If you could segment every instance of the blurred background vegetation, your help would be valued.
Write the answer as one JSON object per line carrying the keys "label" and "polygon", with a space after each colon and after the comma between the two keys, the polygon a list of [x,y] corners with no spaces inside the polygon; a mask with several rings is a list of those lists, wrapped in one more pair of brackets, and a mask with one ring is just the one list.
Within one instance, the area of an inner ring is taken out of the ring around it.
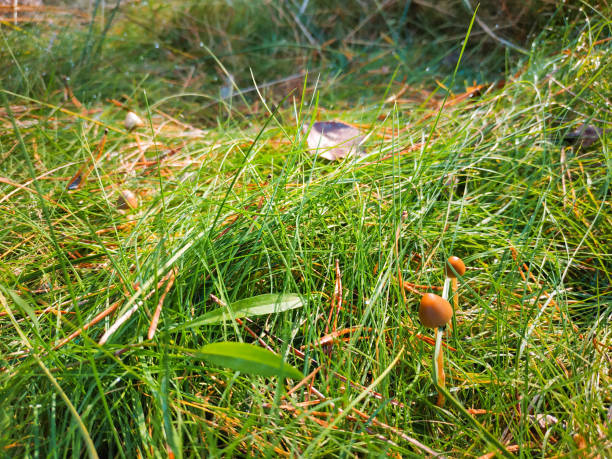
{"label": "blurred background vegetation", "polygon": [[[78,2],[49,1],[20,15],[17,25],[11,25],[12,14],[5,8],[0,55],[4,70],[0,76],[4,89],[36,97],[63,89],[65,79],[69,78],[72,91],[83,102],[113,97],[146,83],[149,95],[161,96],[178,92],[194,92],[226,97],[232,89],[232,80],[242,90],[252,87],[254,80],[279,101],[291,90],[302,87],[304,73],[333,82],[347,74],[354,76],[353,85],[363,84],[361,95],[368,98],[378,73],[381,84],[387,84],[392,73],[414,85],[423,76],[413,68],[425,69],[432,79],[441,79],[451,73],[458,58],[460,47],[477,2],[467,0],[417,1],[382,0],[378,1],[350,0],[339,2],[316,0],[287,0],[129,1],[117,2],[90,0]],[[501,79],[512,58],[520,57],[534,39],[545,30],[579,20],[589,7],[581,2],[569,2],[560,9],[561,2],[549,0],[497,0],[483,2],[459,74],[457,85]],[[207,116],[197,107],[189,107],[189,98],[181,97],[179,110],[194,116]],[[351,92],[350,104],[360,103]],[[10,33],[18,27],[28,33]],[[334,84],[325,85],[328,91],[334,90]],[[254,95],[252,89],[244,97]]]}

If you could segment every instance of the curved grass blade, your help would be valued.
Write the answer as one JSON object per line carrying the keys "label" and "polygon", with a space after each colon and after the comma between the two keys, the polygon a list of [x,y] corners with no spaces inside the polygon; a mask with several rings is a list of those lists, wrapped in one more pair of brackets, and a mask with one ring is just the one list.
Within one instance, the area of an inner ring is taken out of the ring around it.
{"label": "curved grass blade", "polygon": [[195,353],[195,356],[203,359],[212,364],[228,368],[245,373],[254,374],[264,376],[276,376],[287,377],[300,380],[305,376],[297,369],[283,361],[281,357],[263,348],[251,344],[232,342],[220,342],[210,344],[205,346]]}
{"label": "curved grass blade", "polygon": [[304,304],[301,298],[295,294],[264,294],[236,301],[228,306],[222,307],[212,311],[199,318],[178,327],[178,329],[190,328],[205,325],[217,324],[227,322],[237,318],[249,317],[277,313],[302,307]]}

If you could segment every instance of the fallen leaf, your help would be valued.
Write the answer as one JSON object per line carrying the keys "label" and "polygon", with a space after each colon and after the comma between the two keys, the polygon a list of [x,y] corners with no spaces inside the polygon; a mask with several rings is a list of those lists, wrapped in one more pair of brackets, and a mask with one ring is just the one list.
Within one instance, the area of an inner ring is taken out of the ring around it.
{"label": "fallen leaf", "polygon": [[535,415],[529,415],[529,418],[532,423],[537,423],[542,430],[546,430],[548,428],[553,426],[559,422],[559,421],[555,416],[542,414],[537,414]]}
{"label": "fallen leaf", "polygon": [[579,124],[577,128],[569,133],[565,136],[565,140],[571,143],[577,144],[583,146],[581,147],[587,148],[595,142],[600,139],[603,134],[603,130],[601,128],[591,125]]}
{"label": "fallen leaf", "polygon": [[120,194],[117,205],[121,209],[129,209],[127,208],[136,209],[138,206],[138,199],[135,194],[131,191],[127,189],[120,190]]}
{"label": "fallen leaf", "polygon": [[359,155],[364,153],[360,146],[364,139],[359,130],[349,125],[340,122],[330,121],[326,122],[315,122],[312,126],[309,131],[306,125],[303,132],[308,133],[307,142],[309,149],[314,153],[322,157],[331,161],[339,160],[351,155]]}

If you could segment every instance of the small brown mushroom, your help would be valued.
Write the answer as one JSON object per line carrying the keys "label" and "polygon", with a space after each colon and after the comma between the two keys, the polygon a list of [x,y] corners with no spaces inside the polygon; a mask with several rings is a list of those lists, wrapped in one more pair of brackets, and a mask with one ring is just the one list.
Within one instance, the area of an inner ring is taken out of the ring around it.
{"label": "small brown mushroom", "polygon": [[424,326],[430,328],[437,328],[445,326],[451,319],[453,314],[453,310],[449,302],[436,294],[431,293],[427,293],[422,296],[419,309],[419,318]]}
{"label": "small brown mushroom", "polygon": [[445,266],[445,275],[448,282],[448,278],[452,281],[453,305],[455,311],[458,307],[459,302],[458,293],[458,286],[457,275],[462,276],[465,274],[466,270],[465,264],[459,257],[455,256],[449,257]]}
{"label": "small brown mushroom", "polygon": [[[426,293],[421,299],[419,310],[419,318],[424,326],[435,329],[434,369],[435,380],[440,387],[445,387],[445,380],[443,352],[441,345],[444,331],[443,328],[451,319],[453,314],[453,310],[449,302],[445,299],[433,293]],[[438,390],[438,395],[437,406],[443,406],[445,399],[442,392]]]}
{"label": "small brown mushroom", "polygon": [[463,276],[466,272],[466,268],[464,263],[458,256],[452,256],[448,259],[445,270],[446,277],[452,278],[456,278],[458,273],[459,276]]}

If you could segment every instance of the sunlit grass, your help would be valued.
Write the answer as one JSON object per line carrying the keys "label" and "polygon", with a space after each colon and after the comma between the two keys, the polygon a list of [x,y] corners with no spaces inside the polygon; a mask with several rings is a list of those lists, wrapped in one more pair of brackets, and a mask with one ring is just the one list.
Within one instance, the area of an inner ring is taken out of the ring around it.
{"label": "sunlit grass", "polygon": [[[62,31],[52,24],[14,29],[2,25],[3,61],[15,56],[4,94],[8,102],[0,110],[0,394],[2,401],[0,445],[7,456],[85,455],[89,437],[100,456],[248,456],[275,455],[342,456],[382,454],[419,457],[432,451],[452,457],[479,456],[497,450],[490,437],[526,456],[605,455],[610,446],[611,246],[609,133],[587,148],[563,140],[580,122],[610,129],[610,15],[588,10],[589,22],[564,23],[540,34],[528,57],[495,51],[480,62],[481,38],[472,37],[452,88],[453,66],[445,67],[443,57],[459,50],[464,36],[409,49],[386,41],[317,52],[301,34],[299,52],[283,43],[255,54],[261,61],[250,74],[239,52],[222,56],[204,38],[207,33],[230,40],[236,32],[188,21],[175,10],[150,2],[150,9],[133,7],[121,13],[102,41],[102,28],[89,34],[86,22]],[[437,408],[432,376],[433,334],[418,323],[419,294],[442,287],[444,262],[450,254],[461,256],[469,270],[460,282],[460,305],[445,353],[448,390],[456,403]],[[312,378],[293,392],[299,381],[270,379],[231,372],[177,352],[220,341],[243,341],[268,346]],[[309,153],[302,128],[317,120],[344,120],[369,134],[366,157],[332,164]],[[183,325],[226,303],[260,294],[298,292],[306,302],[303,308],[238,323],[184,329]],[[132,304],[139,308],[102,346],[97,342]],[[146,339],[153,313],[168,286],[155,338]],[[146,125],[131,132],[122,127],[128,109],[137,112]],[[92,171],[78,190],[66,190],[70,180],[83,164]],[[147,26],[155,20],[191,26],[164,34]],[[136,209],[119,205],[122,190],[130,190],[139,198]],[[240,89],[254,89],[228,99],[230,73]],[[108,132],[101,159],[94,161],[106,128]],[[267,33],[261,24],[254,24],[253,37]],[[202,47],[185,33],[201,32]],[[52,54],[42,53],[55,34]]]}

